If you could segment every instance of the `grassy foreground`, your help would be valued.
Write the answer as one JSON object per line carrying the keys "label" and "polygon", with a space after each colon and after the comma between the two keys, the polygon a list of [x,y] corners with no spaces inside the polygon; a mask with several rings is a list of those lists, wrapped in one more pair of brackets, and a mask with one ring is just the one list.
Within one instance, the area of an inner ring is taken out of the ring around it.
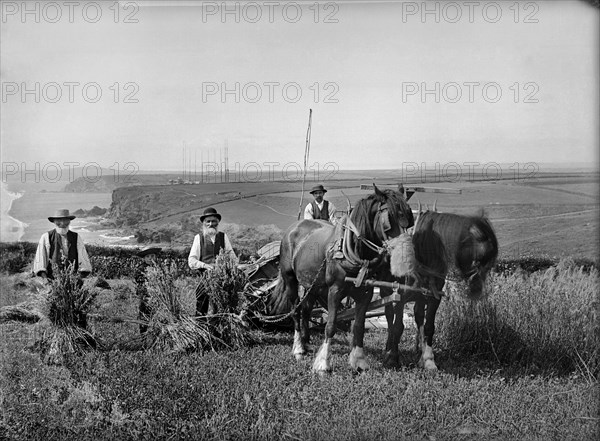
{"label": "grassy foreground", "polygon": [[[137,325],[91,320],[92,331],[111,349],[66,355],[62,366],[45,365],[38,354],[26,349],[39,338],[40,326],[17,323],[0,324],[0,439],[200,439],[395,440],[400,439],[453,440],[590,440],[598,438],[598,380],[600,337],[597,294],[598,269],[583,269],[567,259],[556,266],[530,274],[520,271],[492,275],[490,299],[472,304],[451,293],[441,304],[434,347],[439,371],[433,374],[417,369],[413,324],[406,329],[401,345],[402,369],[395,370],[382,367],[386,330],[369,330],[364,343],[371,369],[367,374],[354,375],[347,363],[349,334],[338,333],[333,348],[333,374],[321,378],[311,373],[312,357],[297,363],[291,354],[292,337],[290,333],[263,334],[261,343],[235,350],[199,353],[118,350],[118,343],[137,335]],[[131,279],[114,279],[97,297],[96,313],[107,316],[136,315],[137,300]],[[18,274],[2,278],[0,306],[28,300],[31,283],[27,276]],[[184,308],[193,308],[193,281],[183,278],[176,281]],[[313,335],[314,347],[320,343],[321,335]]]}
{"label": "grassy foreground", "polygon": [[[501,371],[478,365],[477,359],[466,359],[433,375],[417,369],[412,365],[400,370],[389,370],[382,367],[379,351],[370,351],[369,360],[373,367],[370,373],[354,376],[346,363],[347,347],[341,338],[334,347],[334,374],[321,378],[310,373],[310,360],[297,363],[290,354],[291,340],[288,336],[277,336],[264,345],[230,352],[184,355],[157,353],[96,352],[70,359],[65,368],[43,365],[36,354],[27,353],[10,344],[2,347],[2,401],[3,417],[0,435],[12,439],[298,439],[306,440],[345,439],[405,439],[592,440],[597,432],[598,386],[577,376],[551,377],[528,375],[505,377]],[[384,335],[382,331],[369,333],[367,347],[382,348]],[[450,372],[456,368],[471,371],[468,375],[459,376]],[[443,355],[438,359],[442,368],[446,365]]]}

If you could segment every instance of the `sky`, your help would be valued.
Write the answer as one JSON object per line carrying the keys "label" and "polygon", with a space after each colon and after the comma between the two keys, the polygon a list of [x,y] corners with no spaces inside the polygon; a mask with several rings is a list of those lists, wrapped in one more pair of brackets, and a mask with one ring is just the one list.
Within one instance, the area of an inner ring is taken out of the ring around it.
{"label": "sky", "polygon": [[70,6],[60,2],[2,2],[0,69],[2,88],[0,142],[3,171],[75,163],[125,169],[133,164],[141,170],[181,170],[184,152],[188,161],[216,161],[227,145],[230,168],[257,165],[270,168],[303,163],[310,109],[312,113],[309,163],[314,168],[366,169],[401,168],[407,163],[577,163],[598,164],[599,136],[598,8],[579,0],[524,2],[280,2],[75,2]]}

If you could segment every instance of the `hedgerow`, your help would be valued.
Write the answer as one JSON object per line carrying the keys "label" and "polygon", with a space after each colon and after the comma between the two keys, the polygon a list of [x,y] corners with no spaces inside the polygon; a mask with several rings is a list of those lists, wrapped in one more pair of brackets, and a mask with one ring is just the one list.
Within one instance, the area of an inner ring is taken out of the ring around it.
{"label": "hedgerow", "polygon": [[[501,274],[509,274],[519,269],[529,274],[538,271],[545,270],[558,264],[560,259],[556,257],[528,255],[525,255],[518,258],[511,258],[499,259],[495,266],[494,271]],[[585,258],[572,258],[574,264],[582,268],[584,272],[589,272],[591,269],[599,267],[598,260],[596,260]]]}
{"label": "hedgerow", "polygon": [[[90,257],[95,275],[108,279],[114,279],[124,277],[130,277],[138,262],[136,254],[140,248],[132,247],[116,247],[92,245],[87,245],[86,248]],[[268,225],[257,230],[243,226],[232,226],[230,233],[235,244],[234,250],[238,256],[243,261],[250,257],[261,246],[278,239],[280,233]],[[35,254],[37,244],[26,242],[15,242],[11,243],[0,243],[0,273],[11,274],[30,270]],[[547,269],[557,265],[561,259],[556,257],[540,256],[525,256],[518,258],[499,259],[493,271],[500,274],[509,274],[519,269],[529,274],[538,271]],[[189,248],[180,246],[172,248],[163,248],[160,259],[174,261],[179,269],[182,276],[189,276],[193,273],[189,269],[187,263]],[[587,272],[600,267],[597,260],[582,258],[575,258],[573,263]]]}
{"label": "hedgerow", "polygon": [[2,242],[0,245],[0,273],[5,273],[12,274],[24,271],[30,266],[34,258],[37,246],[37,243],[21,242],[14,242],[10,243]]}

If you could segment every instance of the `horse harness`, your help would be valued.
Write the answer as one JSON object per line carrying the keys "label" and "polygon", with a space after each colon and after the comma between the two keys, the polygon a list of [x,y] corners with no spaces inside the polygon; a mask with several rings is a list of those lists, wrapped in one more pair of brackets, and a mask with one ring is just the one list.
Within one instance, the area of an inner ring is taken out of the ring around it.
{"label": "horse harness", "polygon": [[[358,274],[354,283],[355,287],[360,286],[366,276],[368,269],[380,263],[386,253],[388,253],[388,244],[390,239],[386,232],[391,229],[387,204],[384,203],[379,206],[374,220],[377,226],[381,227],[381,233],[384,239],[383,246],[379,246],[361,235],[358,229],[351,220],[349,216],[345,216],[340,222],[342,222],[341,226],[344,231],[343,236],[337,239],[326,253],[316,274],[311,284],[302,297],[291,311],[276,318],[267,319],[265,315],[260,318],[269,323],[276,323],[287,319],[292,316],[305,301],[307,299],[310,292],[315,285],[328,259],[328,254],[332,252],[336,242],[342,240],[342,248],[344,260],[348,262],[349,266],[339,263],[346,272],[358,269]],[[377,253],[376,257],[370,261],[360,258],[350,246],[352,233],[366,246]]]}
{"label": "horse harness", "polygon": [[[391,228],[387,203],[380,204],[375,215],[375,231],[380,231],[382,239],[383,245],[379,246],[361,235],[358,229],[349,217],[345,217],[342,221],[343,236],[338,239],[342,241],[343,261],[339,263],[345,271],[351,273],[358,271],[357,277],[354,283],[355,287],[360,286],[367,274],[368,270],[378,266],[388,251],[388,242],[391,240],[387,233]],[[363,243],[367,247],[378,254],[372,260],[361,259],[352,247],[352,241],[351,234],[355,235],[356,239]]]}
{"label": "horse harness", "polygon": [[[383,246],[379,246],[361,235],[357,228],[348,216],[343,219],[342,227],[344,230],[343,238],[337,240],[343,240],[343,248],[344,260],[347,260],[350,265],[350,270],[359,268],[355,287],[360,286],[369,268],[374,266],[380,262],[387,251],[387,242],[390,240],[385,232],[391,229],[389,221],[387,204],[380,204],[375,217],[375,221],[377,225],[381,225],[381,230],[384,238],[385,238]],[[292,316],[305,301],[316,283],[328,259],[328,254],[331,253],[336,241],[326,253],[320,266],[316,273],[311,285],[306,289],[304,295],[290,312],[285,314],[280,317],[268,321],[272,323],[282,321]],[[377,257],[370,261],[362,259],[354,252],[349,245],[351,241],[349,236],[352,232],[359,240],[369,248],[377,253]],[[346,267],[340,263],[344,270],[348,271]]]}

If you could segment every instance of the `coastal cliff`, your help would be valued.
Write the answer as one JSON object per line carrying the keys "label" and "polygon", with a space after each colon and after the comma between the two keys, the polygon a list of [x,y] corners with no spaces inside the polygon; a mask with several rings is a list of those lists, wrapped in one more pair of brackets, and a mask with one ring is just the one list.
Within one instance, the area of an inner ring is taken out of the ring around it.
{"label": "coastal cliff", "polygon": [[112,200],[108,215],[119,226],[131,226],[147,222],[163,220],[173,216],[180,221],[180,215],[217,203],[232,200],[239,199],[240,193],[236,191],[229,191],[215,192],[213,186],[209,185],[204,186],[198,185],[146,185],[140,186],[122,187],[115,189],[112,194]]}
{"label": "coastal cliff", "polygon": [[161,193],[158,191],[153,191],[149,188],[144,186],[138,187],[123,187],[115,189],[112,193],[112,200],[107,217],[114,220],[119,225],[135,225],[141,222],[147,221],[155,217],[169,209],[170,204],[163,200],[161,204]]}
{"label": "coastal cliff", "polygon": [[109,193],[111,192],[120,186],[125,185],[121,182],[117,182],[112,176],[103,176],[94,179],[84,178],[80,177],[70,182],[64,187],[63,191],[73,193]]}

